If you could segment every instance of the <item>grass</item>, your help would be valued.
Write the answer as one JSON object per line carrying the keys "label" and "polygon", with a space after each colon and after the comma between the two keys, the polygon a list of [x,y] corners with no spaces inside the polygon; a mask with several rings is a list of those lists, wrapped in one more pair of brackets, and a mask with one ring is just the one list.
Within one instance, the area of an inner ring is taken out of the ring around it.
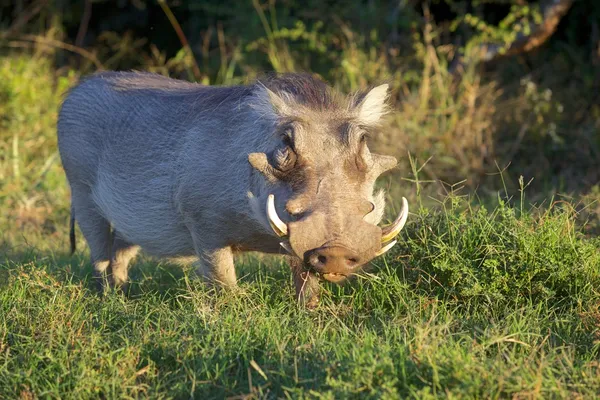
{"label": "grass", "polygon": [[241,288],[238,292],[213,294],[181,268],[143,258],[133,267],[133,285],[128,298],[115,292],[102,299],[91,290],[89,262],[83,254],[72,258],[58,253],[43,253],[33,249],[8,254],[0,265],[0,397],[103,398],[149,397],[154,398],[288,397],[323,398],[411,398],[468,397],[505,398],[594,397],[600,395],[600,284],[600,241],[583,237],[575,227],[574,215],[567,207],[518,212],[502,203],[492,211],[470,206],[468,201],[450,197],[447,209],[425,210],[412,217],[398,249],[386,259],[377,260],[372,278],[363,278],[342,287],[330,286],[320,308],[311,312],[295,305],[291,278],[286,266],[276,260],[244,257],[240,264]]}

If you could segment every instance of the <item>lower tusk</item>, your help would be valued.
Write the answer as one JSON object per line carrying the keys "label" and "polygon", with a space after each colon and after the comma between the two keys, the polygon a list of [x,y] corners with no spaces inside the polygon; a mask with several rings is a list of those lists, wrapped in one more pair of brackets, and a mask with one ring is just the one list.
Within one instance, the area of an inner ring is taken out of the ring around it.
{"label": "lower tusk", "polygon": [[396,237],[400,232],[404,226],[407,220],[408,216],[408,204],[407,200],[403,196],[402,201],[402,209],[400,213],[394,222],[390,225],[384,228],[382,235],[381,242],[384,243],[388,242]]}
{"label": "lower tusk", "polygon": [[389,243],[380,249],[375,255],[375,257],[382,255],[391,249],[397,242],[397,240],[393,240],[393,241]]}
{"label": "lower tusk", "polygon": [[276,211],[275,207],[274,194],[269,194],[267,202],[267,215],[269,223],[271,227],[278,236],[283,237],[287,236],[288,233],[286,224],[280,219]]}
{"label": "lower tusk", "polygon": [[280,242],[280,246],[285,250],[291,255],[295,255],[295,254],[290,245],[289,242]]}

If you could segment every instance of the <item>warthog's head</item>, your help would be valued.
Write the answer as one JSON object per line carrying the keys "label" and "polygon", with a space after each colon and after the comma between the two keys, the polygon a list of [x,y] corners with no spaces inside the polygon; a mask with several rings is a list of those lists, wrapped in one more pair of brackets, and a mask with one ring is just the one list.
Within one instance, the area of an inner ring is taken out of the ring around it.
{"label": "warthog's head", "polygon": [[339,282],[359,271],[360,267],[375,257],[384,253],[396,243],[395,239],[406,221],[409,209],[405,198],[400,214],[394,223],[384,228],[378,226],[384,212],[384,191],[374,194],[374,185],[377,177],[398,164],[394,157],[370,153],[366,138],[376,127],[387,109],[388,85],[378,86],[367,92],[348,97],[339,96],[323,82],[304,75],[290,75],[274,78],[256,86],[256,101],[254,106],[274,128],[274,138],[268,151],[249,154],[250,164],[266,178],[268,196],[256,212],[264,215],[286,251],[303,259],[306,267],[329,281]]}

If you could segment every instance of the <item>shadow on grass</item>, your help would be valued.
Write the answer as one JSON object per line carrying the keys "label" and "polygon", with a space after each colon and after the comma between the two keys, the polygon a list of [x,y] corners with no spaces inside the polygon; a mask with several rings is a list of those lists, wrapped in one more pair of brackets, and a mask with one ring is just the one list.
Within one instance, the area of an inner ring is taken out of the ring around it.
{"label": "shadow on grass", "polygon": [[[93,279],[93,269],[87,252],[79,251],[72,255],[64,251],[43,251],[33,246],[24,245],[12,246],[4,241],[0,246],[0,286],[7,281],[8,275],[24,267],[35,268],[43,271],[59,282],[80,285],[91,292],[98,294],[96,284]],[[166,299],[174,297],[190,288],[189,282],[196,279],[192,264],[182,264],[154,258],[141,254],[131,262],[129,269],[129,283],[126,296],[131,299],[136,299],[152,293]],[[273,256],[249,255],[242,255],[236,261],[236,268],[239,284],[248,284],[260,283],[274,279],[280,280],[285,284],[291,284],[291,274],[284,260]],[[274,295],[281,289],[275,285],[260,285],[262,290],[268,290],[272,289],[273,293],[264,293],[268,295]]]}

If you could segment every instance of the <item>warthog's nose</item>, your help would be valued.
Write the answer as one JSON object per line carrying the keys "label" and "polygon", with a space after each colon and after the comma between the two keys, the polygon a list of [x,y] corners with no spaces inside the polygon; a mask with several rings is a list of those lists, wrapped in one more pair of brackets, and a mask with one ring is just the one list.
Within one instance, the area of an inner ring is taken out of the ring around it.
{"label": "warthog's nose", "polygon": [[305,260],[315,271],[326,274],[332,274],[347,275],[360,264],[360,259],[354,252],[344,247],[338,247],[324,247],[312,250],[306,253]]}

